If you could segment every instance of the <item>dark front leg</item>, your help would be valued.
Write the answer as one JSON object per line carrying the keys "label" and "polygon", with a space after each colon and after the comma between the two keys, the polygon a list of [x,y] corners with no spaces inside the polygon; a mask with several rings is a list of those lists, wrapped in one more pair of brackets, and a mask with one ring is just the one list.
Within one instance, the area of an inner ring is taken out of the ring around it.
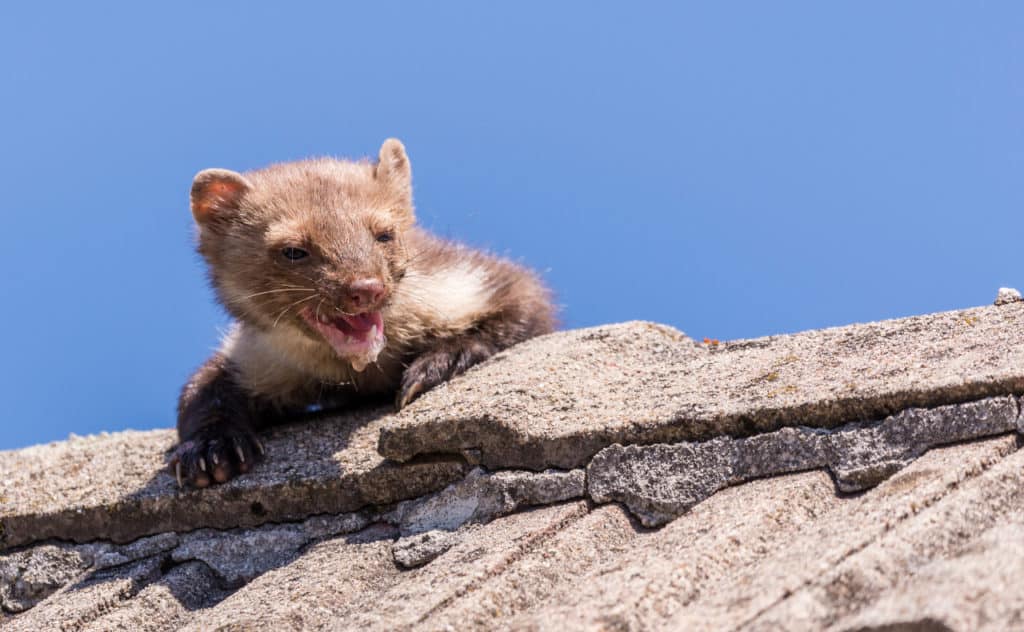
{"label": "dark front leg", "polygon": [[443,382],[462,373],[474,365],[485,360],[499,351],[512,345],[530,338],[553,330],[554,320],[546,309],[529,314],[518,311],[503,313],[479,323],[476,327],[458,336],[436,340],[434,345],[428,347],[406,367],[396,401],[396,407],[400,410],[421,394]]}
{"label": "dark front leg", "polygon": [[457,375],[494,354],[498,350],[486,341],[471,338],[461,337],[437,341],[437,345],[418,356],[405,370],[400,388],[396,398],[396,407],[400,410],[424,392]]}
{"label": "dark front leg", "polygon": [[262,405],[239,386],[225,357],[217,353],[207,361],[184,386],[179,400],[177,428],[180,442],[171,458],[170,465],[181,486],[184,481],[195,487],[205,487],[213,483],[222,483],[241,473],[247,472],[264,455],[264,449],[254,433],[261,416],[269,411],[269,406]]}

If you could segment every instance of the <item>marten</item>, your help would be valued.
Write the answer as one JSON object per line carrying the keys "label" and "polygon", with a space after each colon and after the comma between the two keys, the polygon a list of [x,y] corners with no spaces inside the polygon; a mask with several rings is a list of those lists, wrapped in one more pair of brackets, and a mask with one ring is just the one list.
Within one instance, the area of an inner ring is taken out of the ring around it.
{"label": "marten", "polygon": [[206,263],[215,296],[235,321],[218,349],[183,387],[178,404],[177,427],[180,442],[169,460],[179,483],[203,488],[249,471],[265,454],[256,431],[311,410],[344,408],[369,398],[393,396],[398,410],[423,393],[513,344],[553,330],[556,316],[549,291],[535,273],[515,263],[429,234],[415,224],[410,163],[402,142],[390,138],[382,144],[377,161],[324,158],[279,164],[246,173],[211,168],[196,174],[191,189],[191,209],[198,231],[198,251]]}

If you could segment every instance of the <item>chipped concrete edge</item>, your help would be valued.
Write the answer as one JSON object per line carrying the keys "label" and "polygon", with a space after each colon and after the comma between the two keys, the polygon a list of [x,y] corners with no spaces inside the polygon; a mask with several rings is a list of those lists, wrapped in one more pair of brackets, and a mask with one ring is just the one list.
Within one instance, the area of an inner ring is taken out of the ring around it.
{"label": "chipped concrete edge", "polygon": [[757,436],[793,426],[792,420],[799,419],[804,427],[828,430],[843,426],[851,419],[876,419],[894,415],[909,409],[928,409],[966,404],[979,400],[1007,396],[1024,396],[1024,378],[1011,378],[970,381],[936,391],[932,389],[902,391],[872,400],[854,396],[832,400],[825,411],[817,402],[762,408],[755,417],[745,413],[725,415],[713,419],[678,416],[647,428],[629,428],[595,431],[582,436],[532,437],[527,442],[513,431],[487,416],[438,420],[411,426],[382,427],[377,450],[383,456],[398,462],[406,462],[425,455],[443,456],[472,454],[476,462],[490,469],[525,469],[537,471],[551,467],[566,469],[585,467],[595,455],[610,445],[645,445],[708,441],[726,434],[736,436]]}
{"label": "chipped concrete edge", "polygon": [[[242,487],[231,491],[182,489],[172,498],[146,496],[125,498],[112,505],[68,508],[58,512],[17,514],[0,518],[0,552],[52,539],[82,543],[103,540],[124,543],[143,537],[171,531],[188,531],[201,528],[227,529],[301,520],[312,515],[351,512],[370,506],[381,506],[429,494],[463,478],[470,468],[458,456],[404,464],[385,464],[359,479],[344,475],[326,482],[285,481],[257,488]],[[397,477],[401,477],[401,485],[388,484]]]}
{"label": "chipped concrete edge", "polygon": [[646,527],[662,526],[720,489],[758,478],[822,468],[831,472],[839,492],[854,492],[873,487],[935,447],[1012,432],[1024,432],[1019,399],[1013,396],[1003,396],[931,408],[911,408],[879,421],[850,423],[830,429],[796,426],[743,438],[721,437],[702,442],[624,446],[617,443],[600,451],[587,466],[587,494],[595,503],[622,502]]}

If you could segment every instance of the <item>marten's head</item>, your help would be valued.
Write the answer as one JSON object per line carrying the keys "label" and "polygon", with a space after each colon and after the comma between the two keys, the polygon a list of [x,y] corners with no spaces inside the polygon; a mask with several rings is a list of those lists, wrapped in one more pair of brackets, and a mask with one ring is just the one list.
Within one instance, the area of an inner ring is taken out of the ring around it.
{"label": "marten's head", "polygon": [[384,315],[397,283],[403,278],[408,257],[403,237],[414,222],[410,163],[401,142],[393,138],[383,142],[377,163],[322,159],[282,164],[244,174],[220,169],[206,169],[195,176],[191,191],[191,210],[199,228],[199,251],[208,263],[211,280],[223,305],[236,319],[264,329],[295,328],[311,338],[329,343],[336,353],[360,370],[375,359],[386,343]]}

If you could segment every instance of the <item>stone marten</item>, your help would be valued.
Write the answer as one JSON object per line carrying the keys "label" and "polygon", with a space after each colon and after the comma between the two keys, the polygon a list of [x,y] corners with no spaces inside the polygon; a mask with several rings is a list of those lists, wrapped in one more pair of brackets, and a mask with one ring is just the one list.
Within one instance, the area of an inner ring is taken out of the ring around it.
{"label": "stone marten", "polygon": [[334,409],[368,397],[394,396],[399,410],[422,393],[513,344],[552,330],[556,322],[549,292],[535,274],[514,263],[433,236],[415,225],[409,160],[402,142],[391,138],[382,144],[377,162],[319,159],[280,164],[243,174],[219,168],[197,173],[191,188],[191,210],[198,228],[198,251],[208,264],[209,277],[219,301],[236,321],[216,353],[186,382],[179,400],[177,425],[180,442],[169,462],[179,481],[203,488],[248,471],[264,455],[256,430],[314,408]]}

